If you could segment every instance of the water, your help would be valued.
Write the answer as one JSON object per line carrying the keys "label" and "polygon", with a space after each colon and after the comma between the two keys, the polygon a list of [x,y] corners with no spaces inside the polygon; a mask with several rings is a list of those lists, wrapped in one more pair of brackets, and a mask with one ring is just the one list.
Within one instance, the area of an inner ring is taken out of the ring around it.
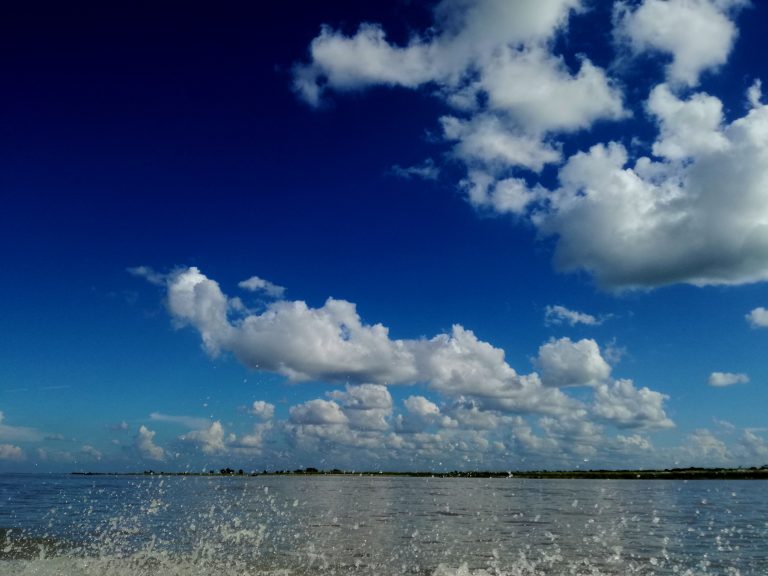
{"label": "water", "polygon": [[140,477],[0,475],[0,576],[52,575],[163,576],[348,575],[502,576],[565,575],[768,575],[768,483],[757,481],[700,481],[554,480],[367,477]]}

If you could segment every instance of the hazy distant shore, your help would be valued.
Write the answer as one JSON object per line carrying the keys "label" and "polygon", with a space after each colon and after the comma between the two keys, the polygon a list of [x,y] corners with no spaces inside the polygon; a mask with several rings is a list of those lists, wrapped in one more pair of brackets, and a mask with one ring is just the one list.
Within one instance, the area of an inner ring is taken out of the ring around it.
{"label": "hazy distant shore", "polygon": [[72,472],[73,475],[102,476],[195,476],[213,477],[220,476],[385,476],[412,477],[459,478],[507,478],[540,479],[648,479],[652,480],[667,479],[673,480],[720,479],[728,480],[743,479],[757,480],[764,479],[768,480],[768,465],[757,468],[679,468],[659,470],[580,470],[558,471],[543,470],[529,471],[460,471],[442,472],[420,471],[413,472],[403,471],[348,471],[336,469],[326,471],[312,468],[294,470],[266,471],[249,471],[226,469],[197,472],[179,471],[173,472],[148,470],[140,472]]}

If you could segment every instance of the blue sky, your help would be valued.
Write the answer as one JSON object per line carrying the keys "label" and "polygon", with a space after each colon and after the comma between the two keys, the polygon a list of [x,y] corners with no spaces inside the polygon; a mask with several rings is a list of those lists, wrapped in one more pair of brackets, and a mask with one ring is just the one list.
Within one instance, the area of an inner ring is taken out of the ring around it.
{"label": "blue sky", "polygon": [[416,4],[404,1],[258,7],[237,1],[213,10],[173,6],[35,5],[3,8],[4,89],[0,93],[0,242],[0,335],[0,470],[279,469],[306,466],[358,469],[503,469],[701,465],[758,466],[768,463],[767,376],[763,353],[768,342],[768,112],[763,95],[766,5],[739,0],[546,1],[454,0]]}

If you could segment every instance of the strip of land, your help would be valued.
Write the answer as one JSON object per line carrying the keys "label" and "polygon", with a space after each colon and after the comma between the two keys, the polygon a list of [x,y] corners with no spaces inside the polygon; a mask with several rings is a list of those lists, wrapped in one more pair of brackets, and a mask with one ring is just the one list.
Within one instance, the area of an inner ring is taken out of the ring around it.
{"label": "strip of land", "polygon": [[140,472],[107,473],[99,472],[73,472],[74,475],[149,476],[280,476],[383,476],[449,478],[504,478],[537,479],[576,479],[685,480],[708,480],[712,479],[745,480],[768,479],[768,465],[757,468],[678,468],[659,470],[577,470],[495,471],[456,471],[444,472],[422,471],[349,471],[337,469],[329,470],[320,470],[311,467],[294,470],[254,471],[235,470],[228,468],[198,472],[170,472],[147,470]]}

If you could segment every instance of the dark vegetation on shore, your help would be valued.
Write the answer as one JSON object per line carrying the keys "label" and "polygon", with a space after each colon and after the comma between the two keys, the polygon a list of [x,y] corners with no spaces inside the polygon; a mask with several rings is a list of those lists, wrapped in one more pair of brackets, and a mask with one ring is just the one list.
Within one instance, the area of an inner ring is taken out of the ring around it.
{"label": "dark vegetation on shore", "polygon": [[279,476],[325,476],[334,475],[357,476],[385,476],[447,478],[518,478],[541,479],[648,479],[655,480],[666,479],[685,480],[708,479],[768,479],[768,464],[758,468],[678,468],[659,470],[588,470],[552,471],[548,470],[526,471],[457,471],[445,472],[349,471],[337,469],[321,470],[311,467],[294,470],[256,471],[246,472],[242,469],[236,470],[229,468],[199,472],[160,472],[152,470],[124,473],[73,472],[74,475],[96,476],[100,475],[123,476]]}

